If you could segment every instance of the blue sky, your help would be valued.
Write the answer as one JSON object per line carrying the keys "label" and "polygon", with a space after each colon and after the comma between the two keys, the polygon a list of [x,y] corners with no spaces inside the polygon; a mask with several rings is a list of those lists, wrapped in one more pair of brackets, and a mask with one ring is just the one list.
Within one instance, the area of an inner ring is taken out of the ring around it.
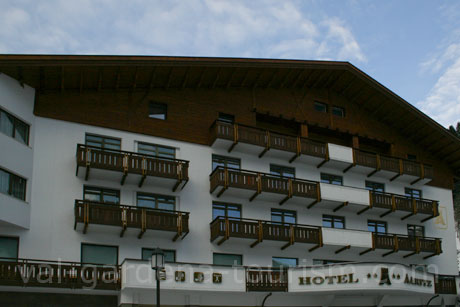
{"label": "blue sky", "polygon": [[460,120],[460,1],[455,1],[394,0],[378,1],[326,1],[312,0],[296,1],[185,0],[170,1],[162,0],[80,0],[76,1],[62,0],[0,0],[0,53],[91,54],[211,56],[341,60],[350,62],[429,115],[446,127]]}

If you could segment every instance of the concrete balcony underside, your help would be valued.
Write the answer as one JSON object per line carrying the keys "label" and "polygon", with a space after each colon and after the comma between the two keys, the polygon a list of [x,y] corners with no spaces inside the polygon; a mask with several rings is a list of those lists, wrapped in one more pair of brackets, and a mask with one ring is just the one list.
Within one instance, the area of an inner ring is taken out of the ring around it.
{"label": "concrete balcony underside", "polygon": [[[189,180],[188,169],[189,162],[184,160],[161,158],[143,154],[116,150],[110,150],[84,145],[78,144],[77,147],[76,159],[77,163],[76,175],[82,177],[85,181],[91,178],[107,180],[112,180],[116,179],[122,186],[126,183],[135,184],[141,187],[145,184],[170,188],[175,192],[178,188],[182,189]],[[80,167],[85,170],[80,172]]]}
{"label": "concrete balcony underside", "polygon": [[383,217],[390,214],[404,220],[417,220],[421,222],[425,222],[439,215],[438,202],[433,200],[413,198],[401,195],[381,192],[375,192],[364,189],[316,182],[297,178],[290,178],[246,170],[218,167],[210,174],[210,193],[218,198],[223,197],[233,197],[245,199],[251,201],[256,200],[266,202],[274,202],[280,205],[289,204],[304,205],[307,209],[320,208],[326,208],[332,212],[345,211],[353,212],[359,215],[366,213]]}
{"label": "concrete balcony underside", "polygon": [[184,238],[189,232],[189,212],[159,210],[141,207],[103,203],[81,200],[75,200],[75,219],[74,230],[78,225],[82,224],[82,232],[85,233],[90,229],[98,232],[111,231],[111,229],[106,229],[114,227],[118,229],[120,237],[131,230],[136,230],[138,240],[142,237],[146,231],[154,231],[157,236],[167,233],[174,233],[172,240],[175,241],[179,238]]}
{"label": "concrete balcony underside", "polygon": [[320,168],[324,166],[337,169],[344,172],[357,172],[370,178],[377,177],[403,183],[423,185],[431,181],[433,177],[433,168],[429,165],[414,161],[365,151],[335,144],[318,142],[302,137],[283,134],[259,128],[233,123],[216,121],[211,128],[211,146],[232,152],[233,150],[262,157],[269,157],[283,159],[291,163],[295,161],[312,165]]}
{"label": "concrete balcony underside", "polygon": [[295,244],[305,245],[305,250],[311,253],[319,249],[323,252],[338,254],[344,252],[350,253],[359,257],[370,252],[383,257],[396,253],[405,258],[418,255],[425,259],[442,253],[441,240],[437,238],[413,237],[404,235],[375,233],[358,230],[329,228],[309,225],[282,223],[251,219],[218,217],[210,223],[211,241],[220,245],[229,240],[247,241],[251,248],[261,245],[267,241],[275,241],[280,242],[280,249],[283,250]]}

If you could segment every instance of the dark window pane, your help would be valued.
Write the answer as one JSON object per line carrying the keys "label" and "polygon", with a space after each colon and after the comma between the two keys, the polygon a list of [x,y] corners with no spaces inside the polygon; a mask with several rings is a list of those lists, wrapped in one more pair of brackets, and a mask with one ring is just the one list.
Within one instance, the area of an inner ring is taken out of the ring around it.
{"label": "dark window pane", "polygon": [[216,155],[212,155],[212,169],[214,170],[219,166],[225,167],[229,168],[240,169],[240,161],[239,159],[222,156]]}
{"label": "dark window pane", "polygon": [[343,185],[343,178],[340,176],[330,174],[322,173],[321,174],[321,181],[322,183],[326,183],[338,185]]}
{"label": "dark window pane", "polygon": [[379,233],[387,233],[387,226],[386,222],[376,221],[368,221],[368,230],[372,232]]}
{"label": "dark window pane", "polygon": [[175,197],[171,196],[160,195],[156,194],[138,193],[137,196],[137,206],[150,208],[157,209],[174,211],[175,209]]}
{"label": "dark window pane", "polygon": [[332,108],[332,114],[339,117],[345,117],[345,112],[344,108],[339,107],[335,106],[333,107]]}
{"label": "dark window pane", "polygon": [[314,109],[319,112],[327,113],[328,110],[327,105],[327,104],[321,102],[315,101],[314,104]]}
{"label": "dark window pane", "polygon": [[0,237],[0,258],[18,258],[18,246],[19,242],[18,238],[6,237]]}
{"label": "dark window pane", "polygon": [[409,236],[413,236],[424,237],[424,228],[423,226],[415,225],[408,225],[407,227]]}
{"label": "dark window pane", "polygon": [[417,159],[416,155],[411,154],[407,154],[407,159],[410,160],[417,160]]}
{"label": "dark window pane", "polygon": [[226,254],[213,253],[213,264],[216,265],[242,265],[242,255]]}
{"label": "dark window pane", "polygon": [[175,148],[163,146],[153,144],[141,143],[142,142],[138,143],[138,152],[142,154],[144,154],[165,158],[170,158],[174,159],[175,157]]}
{"label": "dark window pane", "polygon": [[121,150],[121,140],[119,139],[111,138],[109,137],[86,134],[85,139],[85,144],[91,146],[105,149],[120,150]]}
{"label": "dark window pane", "polygon": [[218,120],[224,122],[230,123],[234,123],[234,115],[223,113],[219,112]]}
{"label": "dark window pane", "polygon": [[167,116],[167,105],[163,103],[150,102],[149,107],[149,118],[159,119],[164,120],[166,120]]}
{"label": "dark window pane", "polygon": [[29,133],[28,132],[29,128],[28,125],[17,120],[15,122],[15,139],[27,145],[28,143],[28,137]]}
{"label": "dark window pane", "polygon": [[[176,252],[173,250],[163,250],[164,254],[164,259],[165,263],[172,263],[176,262]],[[145,260],[151,260],[153,252],[156,249],[144,248],[142,250],[142,259]]]}
{"label": "dark window pane", "polygon": [[0,193],[9,194],[10,180],[10,174],[7,172],[0,169]]}
{"label": "dark window pane", "polygon": [[278,222],[283,223],[296,224],[296,212],[294,211],[283,210],[277,209],[272,209],[271,212],[271,218],[272,222]]}
{"label": "dark window pane", "polygon": [[276,257],[272,257],[272,267],[278,268],[281,267],[293,267],[297,266],[298,262],[298,259],[296,258],[288,258]]}
{"label": "dark window pane", "polygon": [[295,168],[282,166],[270,164],[270,172],[271,174],[285,177],[294,178],[295,176]]}
{"label": "dark window pane", "polygon": [[323,215],[323,220],[322,218],[323,223],[323,227],[334,228],[344,229],[345,227],[345,221],[344,217],[334,216],[327,215]]}
{"label": "dark window pane", "polygon": [[238,219],[241,218],[241,208],[239,205],[231,204],[213,202],[213,219],[219,216],[227,217],[230,218],[234,218]]}
{"label": "dark window pane", "polygon": [[82,247],[81,254],[81,263],[90,263],[110,265],[114,265],[118,264],[118,248],[113,246],[96,245],[82,244],[81,249]]}
{"label": "dark window pane", "polygon": [[375,182],[367,181],[365,182],[366,186],[366,189],[372,191],[377,192],[381,192],[383,193],[385,189],[384,188],[384,184]]}
{"label": "dark window pane", "polygon": [[1,132],[9,136],[14,138],[20,142],[24,144],[28,145],[29,137],[29,128],[30,126],[14,116],[5,111],[0,110],[0,132]]}
{"label": "dark window pane", "polygon": [[7,171],[0,169],[0,192],[14,197],[21,200],[25,200],[26,192],[26,179],[20,177]]}
{"label": "dark window pane", "polygon": [[84,189],[84,199],[89,201],[102,202],[119,204],[120,202],[120,195],[118,190],[107,189],[103,188],[85,186]]}
{"label": "dark window pane", "polygon": [[13,137],[14,125],[14,118],[10,115],[5,112],[0,110],[0,131],[5,134],[11,137]]}
{"label": "dark window pane", "polygon": [[422,197],[422,191],[420,190],[409,188],[405,188],[405,194],[406,196],[418,199],[421,199]]}

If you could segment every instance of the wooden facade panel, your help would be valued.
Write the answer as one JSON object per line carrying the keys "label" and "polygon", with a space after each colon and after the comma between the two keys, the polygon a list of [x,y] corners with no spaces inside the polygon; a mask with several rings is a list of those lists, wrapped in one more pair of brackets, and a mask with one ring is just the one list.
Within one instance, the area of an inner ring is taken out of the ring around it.
{"label": "wooden facade panel", "polygon": [[[95,91],[86,90],[81,93],[75,91],[38,93],[35,108],[35,114],[40,116],[162,137],[201,144],[209,144],[210,126],[217,119],[219,111],[235,115],[236,122],[257,127],[256,113],[264,114],[298,122],[300,131],[300,124],[305,122],[308,126],[309,137],[321,139],[321,135],[315,135],[315,127],[326,128],[338,135],[344,136],[344,145],[352,146],[352,137],[357,136],[362,143],[379,150],[393,150],[396,156],[406,158],[408,154],[415,154],[418,160],[434,166],[434,179],[431,184],[442,187],[452,188],[452,173],[447,165],[438,160],[421,146],[411,142],[397,130],[382,123],[363,108],[367,101],[350,101],[336,92],[318,89],[288,89],[258,88],[252,89],[242,88],[214,89],[200,88],[137,90],[104,90],[105,85],[115,81],[103,81],[103,89],[96,92],[98,71],[90,73],[86,67],[84,84]],[[150,100],[168,104],[168,115],[166,121],[148,118],[148,106]],[[221,74],[216,70],[215,75],[211,73],[214,69],[207,69],[200,78],[198,75],[186,82],[198,83],[200,79],[217,78],[217,82],[221,86],[229,82],[231,73]],[[124,74],[120,82],[121,89],[131,85],[136,73]],[[314,109],[314,100],[329,104],[329,113],[320,113]],[[340,118],[330,113],[332,105],[345,108],[345,118]],[[250,73],[240,69],[233,75],[234,79],[251,78]],[[183,74],[178,74],[174,80],[170,80],[175,86],[184,82],[185,70]],[[267,74],[260,81],[261,85],[270,82],[271,74]],[[167,70],[163,69],[158,72],[165,75],[160,80],[167,80]],[[377,146],[373,146],[372,142],[383,144],[381,149]],[[59,71],[56,70],[55,78],[59,78]],[[103,69],[114,70],[115,66]],[[347,82],[343,82],[343,88],[347,87]],[[273,83],[281,82],[276,79]],[[323,141],[329,141],[323,137]]]}

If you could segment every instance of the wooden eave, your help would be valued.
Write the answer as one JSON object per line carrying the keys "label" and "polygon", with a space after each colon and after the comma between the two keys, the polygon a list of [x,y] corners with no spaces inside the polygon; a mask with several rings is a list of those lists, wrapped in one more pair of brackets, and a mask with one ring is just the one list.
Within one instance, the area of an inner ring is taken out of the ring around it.
{"label": "wooden eave", "polygon": [[460,140],[439,124],[384,86],[348,62],[290,60],[262,59],[189,57],[139,56],[50,55],[0,55],[0,72],[34,88],[40,93],[52,92],[91,91],[148,91],[154,88],[167,89],[191,89],[273,88],[277,89],[284,88],[327,88],[353,101],[377,120],[398,130],[404,136],[417,143],[439,159],[445,161],[456,174],[460,177]]}

